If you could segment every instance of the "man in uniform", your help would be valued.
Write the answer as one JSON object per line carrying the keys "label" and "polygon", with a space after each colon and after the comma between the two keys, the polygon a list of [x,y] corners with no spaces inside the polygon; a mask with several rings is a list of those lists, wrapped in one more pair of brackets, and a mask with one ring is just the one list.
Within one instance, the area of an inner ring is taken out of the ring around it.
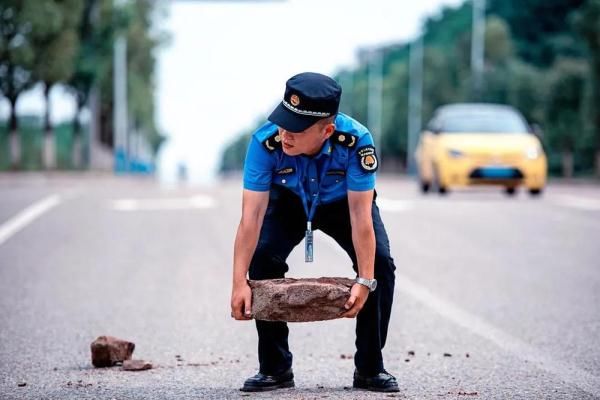
{"label": "man in uniform", "polygon": [[[378,160],[371,135],[365,127],[350,117],[338,112],[342,88],[332,78],[316,73],[302,73],[288,79],[283,101],[268,118],[268,122],[256,131],[251,138],[245,162],[242,214],[234,245],[233,282],[231,303],[232,317],[238,320],[251,320],[251,290],[247,281],[247,272],[252,280],[283,278],[288,269],[286,260],[292,249],[304,239],[306,262],[312,261],[313,254],[312,231],[319,229],[333,238],[351,257],[357,278],[345,307],[344,317],[357,318],[354,387],[373,391],[398,392],[396,378],[385,371],[381,352],[386,341],[394,290],[395,266],[390,254],[389,241],[375,201],[374,186]],[[263,391],[294,386],[291,353],[288,346],[288,328],[286,322],[257,321],[259,372],[245,381],[242,391]]]}

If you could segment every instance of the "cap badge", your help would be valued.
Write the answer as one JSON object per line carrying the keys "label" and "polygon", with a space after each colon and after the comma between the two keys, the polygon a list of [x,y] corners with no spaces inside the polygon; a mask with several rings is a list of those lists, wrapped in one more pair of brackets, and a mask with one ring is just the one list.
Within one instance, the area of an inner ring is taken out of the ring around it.
{"label": "cap badge", "polygon": [[298,96],[294,94],[290,98],[290,103],[295,107],[296,107],[300,104],[300,100]]}

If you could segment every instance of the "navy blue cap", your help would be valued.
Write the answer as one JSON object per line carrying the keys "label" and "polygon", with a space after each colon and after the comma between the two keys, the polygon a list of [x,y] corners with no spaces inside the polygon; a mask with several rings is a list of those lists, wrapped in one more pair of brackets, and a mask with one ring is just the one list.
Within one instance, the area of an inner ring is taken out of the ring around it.
{"label": "navy blue cap", "polygon": [[318,73],[306,72],[294,76],[287,81],[283,100],[271,114],[268,118],[269,121],[286,130],[292,132],[301,132],[308,128],[321,119],[336,115],[338,111],[342,90],[340,86],[336,81],[329,77]]}

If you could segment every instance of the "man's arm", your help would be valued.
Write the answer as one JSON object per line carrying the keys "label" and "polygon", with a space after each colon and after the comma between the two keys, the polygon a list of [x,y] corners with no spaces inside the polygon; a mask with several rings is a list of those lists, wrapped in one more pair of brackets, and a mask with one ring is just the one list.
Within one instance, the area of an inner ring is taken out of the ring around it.
{"label": "man's arm", "polygon": [[251,259],[256,248],[259,236],[269,199],[269,191],[257,192],[243,189],[242,214],[235,241],[234,248],[233,273],[232,294],[231,300],[232,316],[238,320],[244,320],[251,319],[251,290],[247,282],[247,275]]}
{"label": "man's arm", "polygon": [[[352,231],[352,239],[357,258],[359,278],[374,279],[375,243],[375,236],[372,218],[372,212],[373,190],[366,191],[348,191],[348,198]],[[355,284],[351,290],[351,295],[345,306],[347,310],[342,316],[354,318],[362,308],[367,299],[370,290],[365,286],[360,284]]]}

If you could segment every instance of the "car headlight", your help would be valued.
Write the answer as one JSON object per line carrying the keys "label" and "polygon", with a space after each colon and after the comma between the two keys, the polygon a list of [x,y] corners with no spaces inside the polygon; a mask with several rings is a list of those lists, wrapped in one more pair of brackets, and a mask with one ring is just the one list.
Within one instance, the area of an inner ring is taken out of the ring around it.
{"label": "car headlight", "polygon": [[460,158],[465,156],[465,153],[459,150],[453,149],[448,149],[448,155],[452,158]]}
{"label": "car headlight", "polygon": [[525,155],[527,159],[534,160],[540,157],[541,155],[541,149],[537,146],[533,147],[528,148],[525,152]]}

